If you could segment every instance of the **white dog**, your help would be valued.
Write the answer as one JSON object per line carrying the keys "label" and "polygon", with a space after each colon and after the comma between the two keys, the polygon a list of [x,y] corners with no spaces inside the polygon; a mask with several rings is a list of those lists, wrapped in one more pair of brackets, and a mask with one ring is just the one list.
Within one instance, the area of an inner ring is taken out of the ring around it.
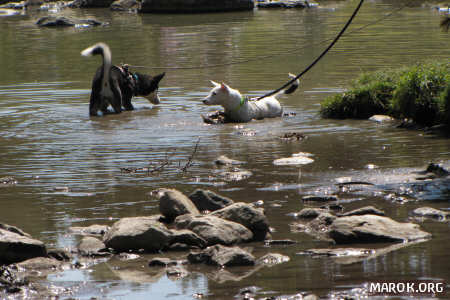
{"label": "white dog", "polygon": [[[211,81],[214,86],[206,98],[203,99],[203,103],[207,105],[220,105],[224,107],[224,113],[227,120],[233,122],[248,122],[254,119],[258,119],[278,117],[282,115],[283,110],[280,103],[276,98],[276,96],[282,93],[289,94],[295,91],[299,85],[299,81],[297,80],[287,89],[280,92],[274,96],[270,96],[257,101],[244,96],[237,90],[233,89],[224,83],[221,84]],[[296,75],[289,74],[291,77]]]}

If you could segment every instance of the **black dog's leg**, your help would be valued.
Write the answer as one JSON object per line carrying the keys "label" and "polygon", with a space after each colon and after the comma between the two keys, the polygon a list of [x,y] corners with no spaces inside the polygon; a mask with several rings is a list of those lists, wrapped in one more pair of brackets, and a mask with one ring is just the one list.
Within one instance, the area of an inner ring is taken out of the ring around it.
{"label": "black dog's leg", "polygon": [[117,82],[113,82],[115,83],[111,85],[111,89],[113,93],[113,99],[111,99],[111,104],[116,114],[117,113],[121,113],[122,109],[122,95],[121,91]]}
{"label": "black dog's leg", "polygon": [[131,102],[132,96],[132,91],[128,89],[127,89],[123,91],[122,98],[124,108],[129,111],[130,110],[134,110],[134,108]]}
{"label": "black dog's leg", "polygon": [[90,97],[89,112],[91,116],[97,116],[97,113],[100,108],[100,103],[101,101],[99,97],[100,96],[98,90],[94,85],[92,88],[92,89]]}

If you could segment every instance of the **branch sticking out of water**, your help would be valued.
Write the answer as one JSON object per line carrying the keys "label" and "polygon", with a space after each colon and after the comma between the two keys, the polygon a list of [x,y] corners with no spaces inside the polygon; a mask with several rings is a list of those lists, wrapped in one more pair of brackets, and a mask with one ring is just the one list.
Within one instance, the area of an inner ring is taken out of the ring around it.
{"label": "branch sticking out of water", "polygon": [[[121,172],[121,173],[136,174],[134,173],[146,172],[148,176],[151,174],[163,171],[166,167],[171,165],[172,163],[170,160],[170,156],[166,153],[165,159],[161,162],[154,166],[151,162],[150,165],[151,166],[138,168],[136,167],[128,167],[120,168]],[[193,161],[195,156],[197,152],[200,141],[200,138],[198,138],[192,153],[183,167],[181,167],[181,162],[178,163],[178,169],[183,172],[187,172],[188,169],[193,165]]]}

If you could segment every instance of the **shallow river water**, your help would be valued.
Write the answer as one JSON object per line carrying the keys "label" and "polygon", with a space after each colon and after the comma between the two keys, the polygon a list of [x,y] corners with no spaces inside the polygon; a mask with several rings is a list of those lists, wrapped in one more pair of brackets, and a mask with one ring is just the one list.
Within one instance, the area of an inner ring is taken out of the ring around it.
{"label": "shallow river water", "polygon": [[[252,12],[190,15],[144,15],[112,12],[106,9],[62,10],[61,14],[82,18],[95,18],[110,25],[93,28],[39,28],[33,23],[47,11],[0,18],[0,177],[13,176],[19,183],[0,187],[0,221],[17,226],[51,247],[75,248],[79,238],[68,233],[68,227],[112,223],[122,217],[158,214],[158,203],[148,193],[159,187],[174,187],[187,194],[198,188],[208,189],[236,200],[250,203],[262,200],[275,238],[297,240],[297,245],[266,247],[260,243],[247,244],[256,256],[276,251],[290,257],[290,262],[258,270],[239,268],[226,271],[208,267],[190,269],[189,276],[174,280],[143,267],[150,255],[133,262],[122,262],[116,259],[87,268],[48,275],[45,282],[57,287],[74,288],[72,297],[86,299],[93,297],[109,299],[192,299],[196,293],[211,299],[232,299],[245,287],[255,286],[258,297],[264,297],[311,292],[324,297],[335,291],[357,289],[370,280],[385,279],[400,280],[441,279],[450,284],[449,222],[421,221],[422,228],[434,235],[430,241],[409,246],[369,260],[348,264],[329,258],[313,258],[296,254],[303,250],[330,246],[301,233],[292,232],[289,224],[296,221],[287,214],[303,209],[302,195],[336,193],[335,183],[340,180],[361,180],[375,183],[380,190],[349,193],[340,200],[346,210],[368,205],[375,205],[396,221],[407,221],[410,211],[421,206],[449,209],[450,185],[446,180],[416,188],[405,175],[424,168],[429,162],[448,163],[450,159],[450,142],[448,138],[419,131],[394,128],[363,120],[332,120],[320,118],[318,113],[322,99],[348,87],[351,80],[363,72],[408,65],[428,60],[447,60],[450,56],[450,34],[439,30],[440,14],[429,6],[410,6],[371,26],[364,26],[381,18],[405,3],[397,1],[372,1],[366,2],[348,32],[317,66],[305,75],[297,93],[280,98],[288,117],[251,122],[247,124],[205,125],[200,116],[218,108],[204,106],[201,101],[210,89],[210,80],[223,81],[247,95],[260,95],[285,83],[288,72],[299,73],[324,49],[346,21],[357,3],[353,1],[324,2],[321,7],[302,10],[256,10]],[[90,82],[101,59],[80,57],[80,50],[100,41],[110,44],[116,65],[122,62],[141,67],[132,70],[153,74],[165,71],[166,75],[160,85],[161,104],[155,107],[142,98],[135,98],[135,111],[95,118],[88,117]],[[252,173],[248,178],[228,178],[212,162],[221,154],[247,163],[240,168]],[[315,162],[301,167],[273,165],[273,161],[299,152],[311,153]],[[171,163],[161,171],[150,174],[146,172],[126,173],[121,168],[157,167],[167,160]],[[284,141],[278,137],[289,132],[300,132],[307,137],[300,141]],[[198,148],[186,173],[180,170],[189,159],[198,141]],[[183,257],[186,253],[175,253],[174,257]],[[189,67],[219,65],[207,68]],[[400,198],[412,201],[391,201]]]}

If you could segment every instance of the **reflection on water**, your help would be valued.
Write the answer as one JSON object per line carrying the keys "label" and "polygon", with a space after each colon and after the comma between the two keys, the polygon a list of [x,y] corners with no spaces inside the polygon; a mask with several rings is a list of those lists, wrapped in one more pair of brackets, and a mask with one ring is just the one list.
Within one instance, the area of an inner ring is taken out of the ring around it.
{"label": "reflection on water", "polygon": [[[68,227],[111,223],[119,218],[158,213],[158,205],[147,193],[153,189],[168,186],[189,193],[196,188],[207,188],[240,201],[251,202],[262,200],[276,238],[288,238],[300,241],[296,246],[267,248],[252,244],[255,253],[279,252],[290,256],[291,261],[282,265],[251,272],[236,269],[219,280],[215,271],[194,270],[185,278],[173,282],[163,274],[155,279],[148,269],[142,274],[134,274],[145,259],[128,265],[123,272],[116,272],[112,262],[97,265],[88,271],[73,271],[51,276],[50,280],[62,285],[80,281],[103,282],[100,286],[80,286],[80,297],[101,296],[120,299],[130,295],[135,299],[145,299],[148,293],[180,299],[197,292],[219,299],[230,299],[246,286],[256,286],[275,295],[311,291],[324,296],[332,289],[348,289],[374,278],[396,279],[425,277],[450,279],[446,246],[448,242],[448,225],[434,222],[421,225],[435,236],[431,241],[400,249],[361,263],[342,265],[327,259],[316,259],[295,255],[301,250],[317,247],[317,243],[306,236],[289,232],[287,213],[302,209],[301,196],[318,190],[334,192],[336,178],[347,177],[372,181],[400,195],[402,187],[410,187],[392,173],[409,173],[431,162],[449,161],[450,145],[449,140],[419,132],[390,128],[367,121],[321,120],[318,115],[319,104],[326,96],[343,90],[361,72],[406,65],[427,59],[449,59],[449,36],[438,29],[439,17],[437,12],[425,7],[405,8],[390,18],[362,30],[355,30],[393,10],[390,1],[365,3],[350,30],[324,59],[304,77],[296,94],[281,98],[285,111],[295,113],[288,117],[220,126],[203,125],[200,115],[212,110],[200,102],[210,89],[209,80],[224,81],[248,95],[260,95],[284,83],[288,72],[298,73],[317,56],[343,25],[354,8],[354,2],[329,3],[318,9],[261,11],[221,14],[189,15],[140,15],[117,13],[106,10],[62,10],[63,14],[109,22],[110,26],[88,29],[39,29],[34,24],[40,14],[0,18],[1,62],[4,71],[0,73],[0,176],[13,176],[19,181],[17,185],[0,188],[0,221],[18,226],[49,245],[72,248],[78,240],[66,234]],[[96,118],[87,116],[91,80],[100,58],[87,59],[80,56],[81,50],[98,41],[108,42],[113,52],[113,60],[147,68],[134,68],[140,72],[154,74],[163,70],[147,67],[166,67],[167,74],[160,86],[162,105],[152,107],[144,98],[135,98],[136,111]],[[394,219],[403,222],[414,207],[424,206],[422,202],[395,203],[374,192],[360,195],[356,192],[343,204],[347,210],[369,204],[382,208]],[[226,180],[211,162],[221,154],[247,162],[242,168],[251,172],[249,177],[234,181]],[[315,162],[301,167],[274,166],[273,161],[299,152],[313,153]],[[436,208],[448,208],[448,181],[439,181],[439,188],[425,187],[425,197],[440,201],[433,204]],[[160,164],[167,160],[171,162],[161,172],[123,173],[120,168],[143,168]],[[301,132],[308,137],[302,141],[289,142],[278,138],[286,132]],[[192,166],[185,172],[180,170],[192,152],[199,137],[200,143]],[[213,68],[190,69],[185,67],[219,65]]]}

